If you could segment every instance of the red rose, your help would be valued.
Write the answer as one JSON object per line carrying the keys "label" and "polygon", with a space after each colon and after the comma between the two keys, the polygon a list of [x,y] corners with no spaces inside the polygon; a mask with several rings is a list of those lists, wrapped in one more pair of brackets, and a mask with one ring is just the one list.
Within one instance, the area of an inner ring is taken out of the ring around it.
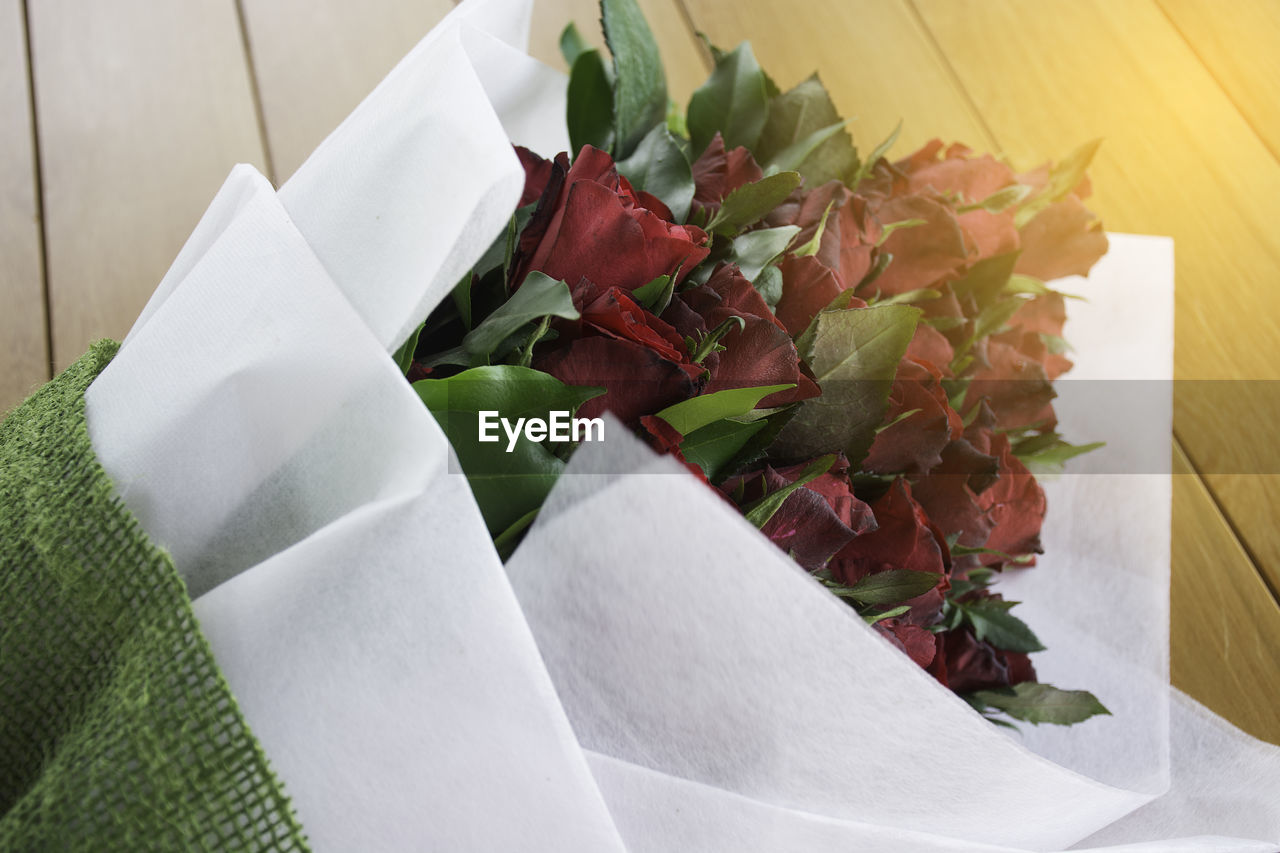
{"label": "red rose", "polygon": [[923,668],[929,668],[935,658],[937,650],[937,638],[934,633],[923,627],[898,618],[892,618],[878,621],[873,625],[878,632],[911,658],[915,663]]}
{"label": "red rose", "polygon": [[[1021,229],[1022,251],[1014,271],[1047,281],[1070,275],[1087,275],[1092,266],[1108,250],[1108,240],[1098,219],[1084,207],[1082,200],[1091,194],[1087,176],[1070,194],[1041,211]],[[1038,191],[1044,188],[1049,178],[1048,164],[1018,176],[1020,182]]]}
{"label": "red rose", "polygon": [[[958,544],[975,548],[986,547],[1014,556],[1041,552],[1039,534],[1046,509],[1043,491],[1033,476],[1012,453],[1007,435],[994,430],[994,417],[983,401],[980,412],[960,438],[951,442],[942,454],[942,463],[916,484],[914,494],[931,519],[947,534],[959,534]],[[997,555],[983,555],[965,561],[971,564],[1002,565],[1005,559]]]}
{"label": "red rose", "polygon": [[[529,271],[538,270],[572,284],[584,277],[601,286],[634,290],[658,277],[681,271],[681,279],[708,255],[707,236],[699,227],[673,224],[670,210],[656,197],[633,189],[618,173],[611,157],[605,152],[585,145],[571,167],[564,153],[555,158],[531,220],[520,236],[516,260],[513,266],[513,284],[517,287]],[[526,162],[526,174],[541,177],[540,166]],[[532,191],[527,181],[526,193]]]}
{"label": "red rose", "polygon": [[871,504],[877,528],[860,536],[839,551],[830,564],[833,576],[842,583],[853,584],[870,574],[893,569],[903,569],[944,574],[949,567],[950,557],[945,538],[932,522],[921,505],[914,499],[911,487],[904,478],[897,478],[885,494]]}
{"label": "red rose", "polygon": [[672,326],[645,309],[620,287],[603,287],[584,277],[570,291],[581,316],[577,322],[558,322],[556,328],[561,337],[552,345],[541,347],[531,365],[568,384],[606,387],[606,394],[584,403],[579,413],[581,417],[595,417],[608,410],[627,423],[636,423],[641,416],[654,414],[664,408],[699,393],[706,386],[706,367],[692,362],[683,337]]}
{"label": "red rose", "polygon": [[[1019,182],[1009,167],[988,154],[974,157],[970,149],[960,144],[952,144],[942,153],[943,142],[935,139],[899,164],[908,178],[908,192],[950,195],[961,206],[978,204],[1002,189]],[[1020,247],[1019,233],[1014,224],[1015,207],[1011,206],[1003,212],[994,213],[978,208],[958,213],[957,221],[965,237],[969,253],[969,263],[1014,251]]]}
{"label": "red rose", "polygon": [[[856,537],[876,528],[872,509],[853,494],[848,476],[849,464],[841,455],[832,469],[793,492],[761,530],[764,534],[805,568],[813,572],[823,568],[834,554]],[[770,467],[733,477],[721,486],[724,494],[734,494],[741,488],[740,502],[745,505],[793,482],[809,462],[779,469]]]}
{"label": "red rose", "polygon": [[862,466],[868,471],[879,473],[923,474],[941,463],[941,453],[952,440],[960,437],[963,428],[960,416],[952,409],[942,385],[942,373],[930,363],[905,358],[900,364],[889,396],[889,409],[885,421],[889,425],[876,435]]}
{"label": "red rose", "polygon": [[698,340],[731,318],[741,319],[720,341],[723,351],[712,353],[703,362],[710,373],[706,393],[729,389],[791,383],[796,388],[770,395],[760,402],[763,407],[778,406],[817,396],[820,390],[809,374],[787,330],[769,308],[759,293],[734,265],[719,266],[706,283],[679,293],[663,315],[682,335]]}
{"label": "red rose", "polygon": [[[801,257],[788,256],[779,265],[783,280],[783,291],[777,307],[778,316],[793,336],[801,334],[817,313],[827,307],[842,292],[857,287],[869,274],[879,256],[876,246],[881,236],[880,226],[871,215],[866,199],[852,193],[837,180],[810,190],[798,189],[765,219],[770,227],[794,225],[802,229],[794,240],[795,245],[804,245],[811,241],[821,226],[823,231],[815,254]],[[846,307],[865,307],[863,299],[850,298]]]}
{"label": "red rose", "polygon": [[938,652],[929,670],[942,684],[957,692],[964,693],[978,690],[1007,688],[1023,682],[1036,680],[1036,672],[1027,654],[998,649],[987,642],[977,640],[969,629],[963,628],[937,634]]}
{"label": "red rose", "polygon": [[727,152],[721,133],[717,132],[705,151],[691,166],[695,189],[690,213],[706,215],[707,220],[719,210],[721,203],[732,191],[745,184],[760,181],[764,173],[747,149],[740,146]]}

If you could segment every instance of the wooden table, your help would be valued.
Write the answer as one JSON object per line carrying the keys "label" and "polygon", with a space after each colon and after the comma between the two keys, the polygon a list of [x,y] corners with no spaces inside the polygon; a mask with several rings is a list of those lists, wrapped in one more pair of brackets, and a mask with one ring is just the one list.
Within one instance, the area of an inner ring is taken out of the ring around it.
{"label": "wooden table", "polygon": [[[1173,235],[1177,253],[1176,369],[1179,380],[1280,380],[1280,51],[1280,2],[1269,0],[963,0],[641,0],[660,42],[676,99],[684,101],[710,67],[695,30],[726,47],[750,38],[761,62],[785,88],[819,68],[864,152],[905,120],[895,153],[905,153],[934,135],[1002,153],[1018,165],[1031,166],[1097,136],[1106,139],[1093,171],[1096,210],[1111,230]],[[248,161],[281,182],[417,39],[451,8],[449,0],[97,0],[0,0],[0,352],[0,408],[7,409],[102,336],[122,337],[232,165]],[[1176,391],[1172,681],[1249,732],[1280,743],[1280,537],[1273,528],[1280,492],[1279,470],[1269,439],[1277,419],[1263,383],[1237,384],[1210,406],[1202,394]],[[559,66],[555,35],[570,16],[591,34],[598,16],[592,0],[543,0],[535,21],[533,53]]]}

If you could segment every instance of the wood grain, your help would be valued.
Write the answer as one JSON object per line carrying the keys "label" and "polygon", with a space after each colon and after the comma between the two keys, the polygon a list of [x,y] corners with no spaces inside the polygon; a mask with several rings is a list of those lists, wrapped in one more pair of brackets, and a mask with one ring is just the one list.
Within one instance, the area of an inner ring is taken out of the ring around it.
{"label": "wood grain", "polygon": [[50,377],[47,350],[46,324],[38,210],[36,195],[37,179],[34,152],[23,0],[0,0],[0,260],[0,302],[4,307],[0,315],[0,415],[8,411]]}
{"label": "wood grain", "polygon": [[1171,596],[1174,620],[1171,635],[1171,671],[1172,683],[1236,725],[1258,737],[1280,745],[1280,716],[1275,707],[1275,697],[1280,695],[1280,648],[1275,627],[1280,624],[1280,607],[1270,595],[1201,481],[1193,475],[1185,456],[1175,450],[1173,520],[1174,539]]}
{"label": "wood grain", "polygon": [[761,65],[784,90],[818,71],[842,115],[851,120],[849,128],[860,151],[869,151],[887,137],[901,119],[903,127],[893,152],[906,153],[935,137],[964,140],[974,147],[990,148],[993,144],[976,113],[909,8],[897,0],[805,0],[793,3],[724,3],[713,0],[683,0],[695,27],[705,32],[716,45],[728,48],[748,39]]}
{"label": "wood grain", "polygon": [[1209,3],[1204,0],[1156,0],[1162,9],[1274,155],[1280,158],[1280,112],[1276,106],[1280,101],[1280,5],[1270,0],[1235,0],[1228,4]]}
{"label": "wood grain", "polygon": [[283,183],[307,157],[397,63],[453,6],[452,0],[371,0],[357,4],[339,0],[242,0],[247,40],[253,59],[268,147],[277,184]]}
{"label": "wood grain", "polygon": [[[686,105],[691,94],[705,79],[710,67],[709,61],[695,35],[690,29],[676,0],[639,0],[639,4],[653,32],[661,53],[667,77],[669,94],[678,104]],[[567,71],[558,47],[559,35],[568,22],[574,22],[582,36],[596,47],[604,47],[598,0],[539,0],[535,5],[529,54],[554,67]]]}
{"label": "wood grain", "polygon": [[78,357],[95,338],[123,337],[233,164],[241,160],[263,166],[262,150],[234,0],[185,0],[180,3],[157,3],[146,0],[105,0],[88,4],[72,0],[44,0],[30,5],[32,55],[42,168],[49,299],[51,305],[54,361],[60,369]]}

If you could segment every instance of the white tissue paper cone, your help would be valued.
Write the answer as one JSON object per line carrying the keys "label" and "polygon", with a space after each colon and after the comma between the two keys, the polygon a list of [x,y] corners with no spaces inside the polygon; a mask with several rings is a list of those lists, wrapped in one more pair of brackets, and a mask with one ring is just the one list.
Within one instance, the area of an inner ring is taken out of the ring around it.
{"label": "white tissue paper cone", "polygon": [[[1026,613],[1051,648],[1036,664],[1064,686],[1094,688],[1116,714],[1070,729],[1029,729],[1022,744],[983,722],[814,583],[702,486],[621,434],[575,458],[563,480],[506,575],[442,432],[387,357],[505,227],[524,181],[509,138],[548,154],[564,148],[564,78],[523,55],[530,8],[518,0],[467,0],[426,37],[278,193],[249,166],[235,169],[112,362],[86,394],[90,434],[101,462],[152,539],[171,550],[221,668],[286,788],[316,850],[597,851],[1056,850],[1101,830],[1085,844],[1123,844],[1179,835],[1280,837],[1274,794],[1280,758],[1191,704],[1173,703],[1171,763],[1167,668],[1168,474],[1068,477],[1052,485],[1043,565],[1014,579]],[[1084,375],[1146,359],[1142,378],[1168,379],[1172,278],[1168,241],[1117,237],[1068,327]],[[1156,334],[1117,362],[1107,319],[1141,312]],[[1275,846],[1214,837],[1134,850],[1265,850]],[[1080,425],[1082,440],[1114,437],[1083,406]],[[1157,398],[1151,432],[1168,447],[1168,407]],[[1104,636],[1091,627],[1121,620]]]}

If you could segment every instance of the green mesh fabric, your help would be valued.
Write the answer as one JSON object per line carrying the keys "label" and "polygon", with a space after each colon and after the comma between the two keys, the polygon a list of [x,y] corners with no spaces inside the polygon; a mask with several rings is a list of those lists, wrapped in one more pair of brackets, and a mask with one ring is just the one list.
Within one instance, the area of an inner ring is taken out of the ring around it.
{"label": "green mesh fabric", "polygon": [[119,345],[107,340],[94,346],[81,360],[32,396],[0,425],[0,851],[60,851],[305,851],[307,844],[289,802],[241,714],[196,623],[184,585],[168,556],[150,543],[127,508],[113,494],[112,485],[92,451],[85,423],[83,392],[114,355]]}

